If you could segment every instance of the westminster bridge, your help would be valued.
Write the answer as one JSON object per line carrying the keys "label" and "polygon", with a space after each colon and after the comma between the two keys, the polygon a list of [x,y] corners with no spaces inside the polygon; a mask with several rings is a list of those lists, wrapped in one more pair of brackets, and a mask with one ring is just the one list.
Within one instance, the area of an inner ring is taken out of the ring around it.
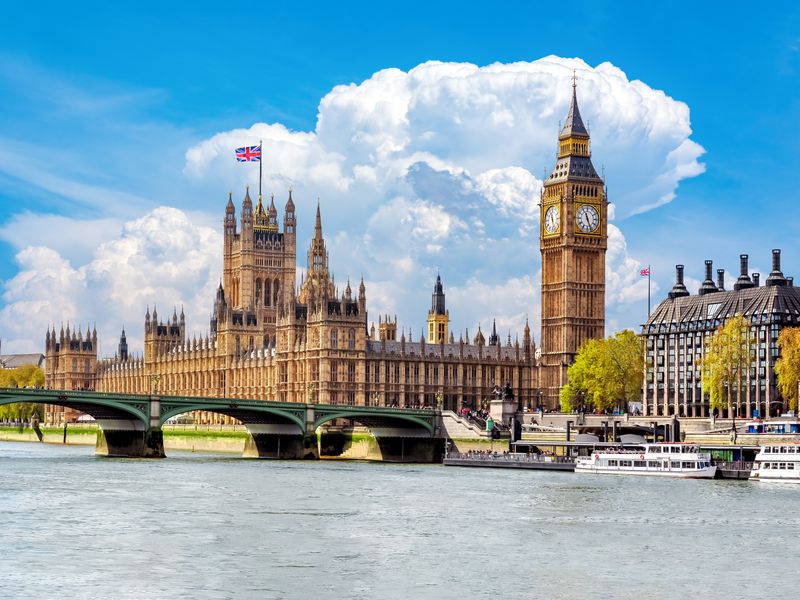
{"label": "westminster bridge", "polygon": [[337,419],[351,420],[368,428],[375,440],[377,455],[384,459],[426,462],[434,460],[443,444],[445,434],[441,431],[439,410],[295,403],[253,400],[156,395],[117,394],[75,390],[52,390],[7,388],[0,390],[0,405],[21,402],[56,405],[71,408],[92,416],[98,424],[96,454],[114,457],[165,457],[162,426],[170,418],[195,411],[215,412],[237,419],[246,427],[249,434],[243,456],[251,457],[296,459],[319,458],[318,428]]}

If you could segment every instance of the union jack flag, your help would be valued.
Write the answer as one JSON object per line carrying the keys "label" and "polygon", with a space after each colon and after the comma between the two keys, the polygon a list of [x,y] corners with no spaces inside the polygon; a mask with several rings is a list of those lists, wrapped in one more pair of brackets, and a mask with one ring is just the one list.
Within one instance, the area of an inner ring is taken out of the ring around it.
{"label": "union jack flag", "polygon": [[261,158],[261,145],[256,146],[249,146],[235,149],[237,162],[260,162]]}
{"label": "union jack flag", "polygon": [[650,274],[650,269],[649,267],[640,270],[640,276],[649,276]]}

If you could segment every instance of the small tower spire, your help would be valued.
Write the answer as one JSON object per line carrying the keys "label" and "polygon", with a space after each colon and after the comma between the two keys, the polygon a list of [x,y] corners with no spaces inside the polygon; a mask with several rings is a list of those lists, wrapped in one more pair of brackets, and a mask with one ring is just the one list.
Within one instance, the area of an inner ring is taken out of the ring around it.
{"label": "small tower spire", "polygon": [[314,240],[322,240],[322,229],[321,220],[320,205],[320,201],[318,197],[315,221],[315,227]]}

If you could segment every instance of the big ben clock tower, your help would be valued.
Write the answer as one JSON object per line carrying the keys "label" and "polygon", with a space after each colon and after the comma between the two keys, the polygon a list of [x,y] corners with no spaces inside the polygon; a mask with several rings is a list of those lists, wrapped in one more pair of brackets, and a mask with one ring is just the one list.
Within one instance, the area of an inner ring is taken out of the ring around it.
{"label": "big ben clock tower", "polygon": [[590,136],[582,121],[576,98],[576,84],[573,77],[573,95],[567,119],[559,137],[557,162],[551,174],[544,183],[540,203],[540,248],[542,259],[542,298],[540,383],[544,405],[552,408],[558,406],[560,389],[567,383],[567,367],[573,362],[579,346],[588,339],[605,337],[605,256],[607,245],[607,202],[604,183],[595,170],[591,161]]}

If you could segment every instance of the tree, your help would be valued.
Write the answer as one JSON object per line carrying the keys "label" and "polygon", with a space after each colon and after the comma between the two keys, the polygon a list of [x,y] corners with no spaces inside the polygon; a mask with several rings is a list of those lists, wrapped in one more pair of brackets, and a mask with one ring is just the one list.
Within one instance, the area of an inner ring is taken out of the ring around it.
{"label": "tree", "polygon": [[718,328],[706,343],[704,356],[701,362],[703,389],[709,396],[709,404],[712,410],[727,410],[729,418],[733,416],[733,391],[736,390],[736,407],[741,404],[743,387],[754,359],[750,346],[751,339],[749,322],[740,315],[736,315]]}
{"label": "tree", "polygon": [[644,353],[641,341],[632,330],[624,330],[604,340],[592,339],[588,340],[580,347],[575,361],[568,369],[569,383],[562,388],[560,396],[562,411],[569,412],[576,408],[583,408],[590,406],[598,410],[606,410],[623,407],[629,402],[640,398],[644,372]]}
{"label": "tree", "polygon": [[[13,369],[0,369],[0,388],[13,387],[42,387],[46,381],[42,369],[34,365],[26,365]],[[0,405],[0,418],[20,420],[29,420],[35,413],[41,419],[43,415],[42,405],[31,403],[16,403],[5,405]]]}
{"label": "tree", "polygon": [[789,401],[789,405],[792,410],[796,410],[798,406],[798,382],[800,382],[800,328],[795,327],[781,329],[778,339],[778,344],[780,356],[775,365],[774,369],[777,376],[777,383],[780,394]]}

